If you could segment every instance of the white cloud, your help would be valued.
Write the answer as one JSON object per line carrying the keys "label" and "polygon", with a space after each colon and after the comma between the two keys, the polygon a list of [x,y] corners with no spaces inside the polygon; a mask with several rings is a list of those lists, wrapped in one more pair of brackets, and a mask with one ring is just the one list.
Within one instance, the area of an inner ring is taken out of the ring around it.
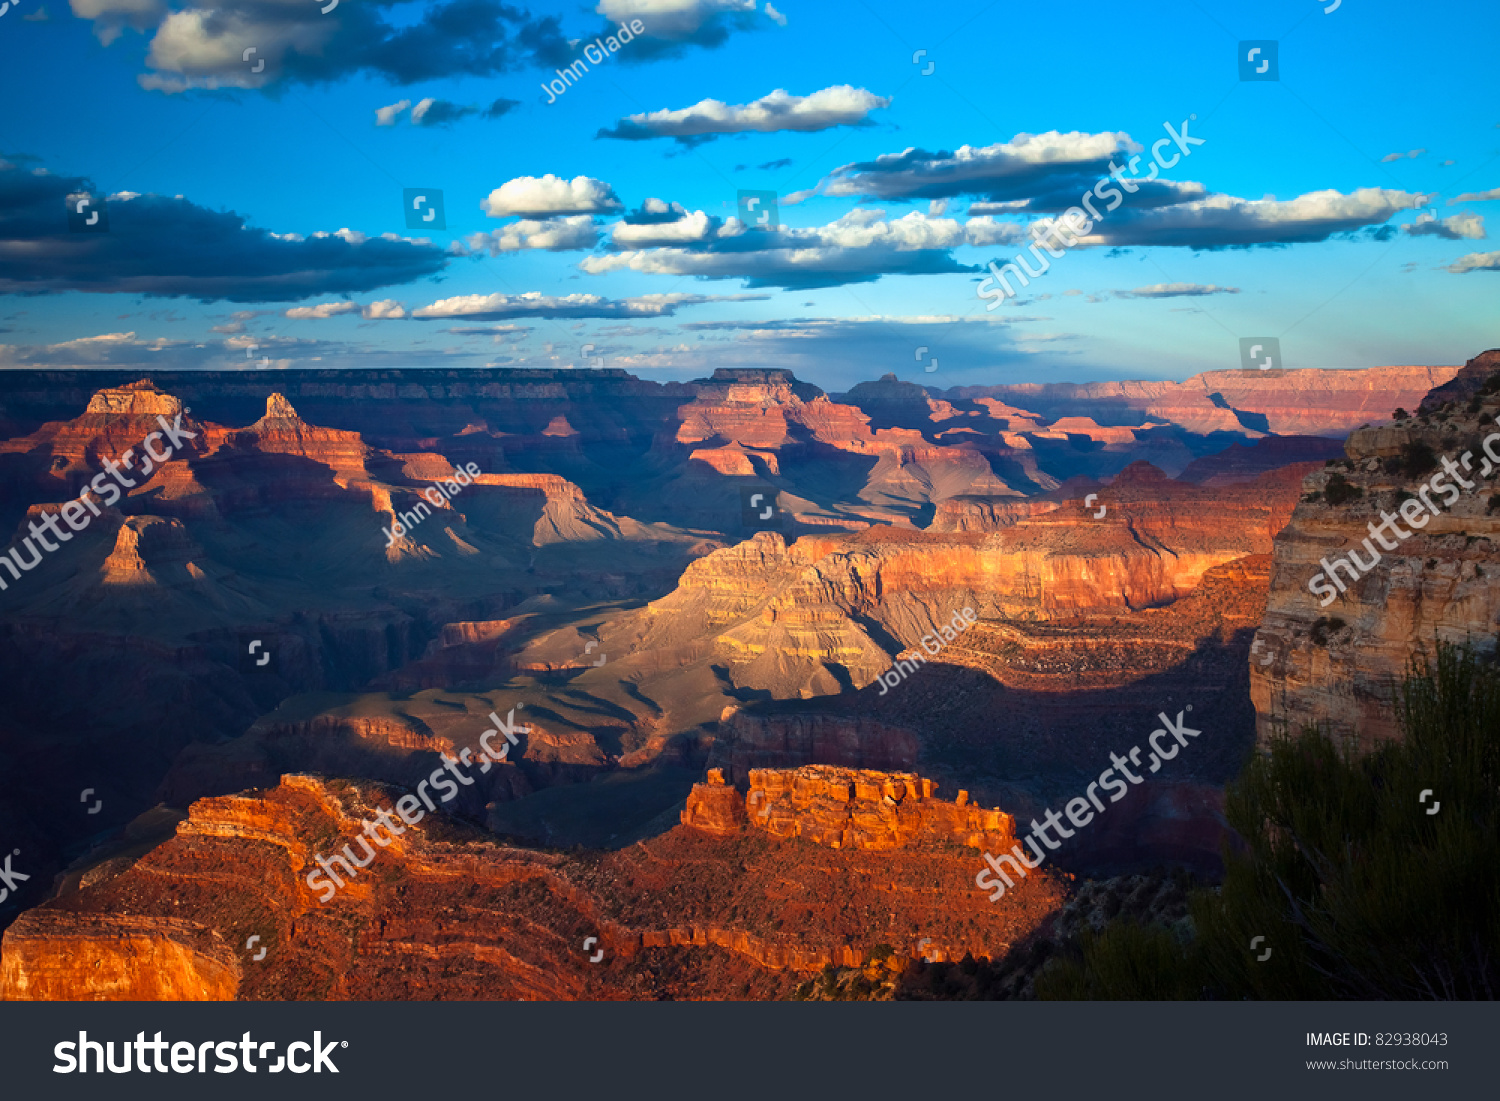
{"label": "white cloud", "polygon": [[1500,199],[1500,188],[1496,188],[1481,192],[1470,192],[1461,194],[1453,199],[1449,200],[1448,205],[1454,205],[1461,202],[1470,201],[1484,201]]}
{"label": "white cloud", "polygon": [[683,141],[744,132],[819,131],[842,125],[865,125],[872,110],[888,107],[892,100],[846,84],[829,87],[806,96],[795,96],[780,88],[748,104],[732,105],[708,98],[681,110],[668,109],[626,116],[611,130],[600,130],[597,136],[636,140],[670,136]]}
{"label": "white cloud", "polygon": [[489,217],[498,218],[514,215],[541,217],[619,211],[623,206],[608,183],[581,175],[570,181],[551,174],[540,177],[520,177],[508,181],[481,202],[481,207]]}
{"label": "white cloud", "polygon": [[396,124],[399,115],[411,105],[410,99],[402,99],[396,103],[376,109],[376,126],[392,126]]}
{"label": "white cloud", "polygon": [[1447,266],[1446,270],[1453,273],[1463,273],[1483,270],[1500,271],[1500,251],[1485,253],[1472,253],[1461,257],[1452,264]]}
{"label": "white cloud", "polygon": [[1406,233],[1413,236],[1433,235],[1449,240],[1466,239],[1481,239],[1486,236],[1483,217],[1466,211],[1442,220],[1426,213],[1419,215],[1415,221],[1402,227]]}
{"label": "white cloud", "polygon": [[[682,216],[674,221],[633,224],[619,221],[610,227],[612,246],[618,249],[639,249],[706,241],[716,236],[722,221],[699,210]],[[650,204],[660,200],[647,200],[647,210],[650,211]]]}
{"label": "white cloud", "polygon": [[[1362,188],[1345,195],[1331,189],[1306,194],[1291,200],[1248,200],[1221,194],[1163,207],[1141,210],[1121,209],[1094,226],[1092,235],[1081,239],[1081,244],[1118,246],[1141,245],[1175,246],[1205,249],[1321,241],[1336,233],[1383,223],[1396,213],[1422,205],[1424,195],[1380,188]],[[1043,220],[1038,227],[1052,224]]]}
{"label": "white cloud", "polygon": [[[717,278],[747,278],[752,286],[811,287],[870,281],[884,274],[960,273],[977,270],[954,262],[948,251],[959,246],[985,246],[1025,239],[1023,227],[982,217],[964,222],[915,212],[887,221],[882,210],[858,209],[822,227],[749,230],[736,218],[713,230],[702,213],[667,225],[614,227],[612,245],[663,241],[668,247],[627,249],[611,255],[586,257],[579,267],[590,275],[620,270]],[[682,247],[671,247],[663,231],[683,233]],[[686,239],[694,231],[701,231],[702,237]]]}
{"label": "white cloud", "polygon": [[401,319],[407,316],[405,309],[399,301],[391,299],[372,302],[364,306],[361,311],[363,317],[367,319]]}
{"label": "white cloud", "polygon": [[962,146],[953,153],[933,154],[911,146],[899,154],[882,154],[873,161],[844,165],[820,186],[827,195],[884,198],[942,198],[967,193],[989,194],[992,199],[1034,196],[1040,187],[1053,188],[1059,183],[1052,178],[1064,177],[1071,185],[1079,174],[1097,176],[1107,169],[1109,160],[1123,151],[1138,152],[1143,149],[1124,132],[1085,133],[1052,131],[1039,134],[1019,133],[1008,141],[984,147]]}
{"label": "white cloud", "polygon": [[708,296],[683,293],[653,294],[615,300],[592,294],[573,294],[565,296],[547,296],[535,291],[516,295],[497,294],[460,296],[439,300],[414,311],[412,316],[421,319],[444,318],[498,319],[518,317],[565,318],[615,318],[671,316],[680,306],[714,302],[758,300],[766,296]]}
{"label": "white cloud", "polygon": [[1177,282],[1149,285],[1126,291],[1115,291],[1115,296],[1123,298],[1158,298],[1211,295],[1224,293],[1231,294],[1241,294],[1240,288],[1227,287],[1210,284],[1198,284]]}
{"label": "white cloud", "polygon": [[301,307],[291,308],[285,311],[285,316],[290,319],[325,319],[344,314],[358,312],[360,308],[357,303],[346,301],[323,303],[310,307]]}
{"label": "white cloud", "polygon": [[764,9],[767,16],[778,25],[784,27],[788,25],[787,17],[779,11],[769,2],[767,2]]}
{"label": "white cloud", "polygon": [[616,24],[628,24],[633,18],[640,18],[644,25],[644,32],[654,37],[672,40],[691,39],[716,17],[724,13],[754,12],[756,8],[756,0],[602,0],[594,10]]}
{"label": "white cloud", "polygon": [[543,220],[522,219],[493,232],[471,234],[464,239],[468,248],[474,252],[487,251],[492,255],[510,251],[531,250],[565,251],[591,248],[597,243],[599,234],[590,215],[583,214],[559,219]]}
{"label": "white cloud", "polygon": [[1385,155],[1380,159],[1382,163],[1389,163],[1405,159],[1414,159],[1428,151],[1424,148],[1412,149],[1406,153],[1393,153]]}

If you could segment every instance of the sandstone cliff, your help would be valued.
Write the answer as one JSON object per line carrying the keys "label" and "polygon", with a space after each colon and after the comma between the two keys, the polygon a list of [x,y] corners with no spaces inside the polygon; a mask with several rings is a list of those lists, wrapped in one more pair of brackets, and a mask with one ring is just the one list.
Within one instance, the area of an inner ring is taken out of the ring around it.
{"label": "sandstone cliff", "polygon": [[[1043,869],[996,906],[974,888],[975,853],[930,849],[845,850],[758,835],[716,839],[684,828],[616,853],[557,854],[520,849],[433,815],[374,850],[373,862],[324,903],[305,880],[319,856],[333,854],[399,793],[373,786],[290,776],[271,790],[196,802],[175,837],[126,868],[52,900],[10,928],[0,945],[0,999],[162,998],[547,999],[785,997],[805,974],[829,964],[859,965],[883,942],[911,955],[938,959],[998,955],[1036,928],[1062,901],[1061,883]],[[923,798],[936,833],[966,825],[964,814]]]}
{"label": "sandstone cliff", "polygon": [[[1490,352],[1470,362],[1453,398],[1424,404],[1421,415],[1350,435],[1343,459],[1305,479],[1306,495],[1275,544],[1271,593],[1250,666],[1259,732],[1264,739],[1282,724],[1295,731],[1307,724],[1320,724],[1337,736],[1355,736],[1366,746],[1397,734],[1391,694],[1411,655],[1440,641],[1493,647],[1500,616],[1500,498],[1495,489],[1500,442],[1495,421],[1500,404],[1500,353]],[[1369,570],[1357,570],[1346,564],[1351,550]],[[1383,515],[1395,516],[1394,528],[1383,528]],[[1334,566],[1337,584],[1330,584],[1329,567]],[[1481,445],[1490,438],[1490,459]]]}

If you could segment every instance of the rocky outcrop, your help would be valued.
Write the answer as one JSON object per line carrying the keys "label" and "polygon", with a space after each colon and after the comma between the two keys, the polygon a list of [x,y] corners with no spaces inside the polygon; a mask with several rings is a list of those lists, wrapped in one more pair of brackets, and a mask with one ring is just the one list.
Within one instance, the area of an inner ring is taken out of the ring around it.
{"label": "rocky outcrop", "polygon": [[979,849],[1005,849],[1015,842],[1012,817],[997,809],[987,810],[970,804],[965,790],[952,802],[934,797],[935,783],[912,774],[811,765],[793,770],[752,769],[746,803],[750,825],[779,838],[799,837],[827,847],[885,851],[946,842]]}
{"label": "rocky outcrop", "polygon": [[[868,959],[879,941],[934,959],[997,955],[1038,927],[1062,900],[1061,884],[1042,869],[996,907],[973,887],[975,857],[941,845],[891,846],[909,824],[942,842],[986,815],[900,788],[902,807],[886,827],[867,826],[873,849],[820,847],[813,861],[803,841],[776,842],[763,831],[720,839],[686,827],[615,853],[543,853],[507,845],[436,815],[401,830],[373,830],[376,845],[350,843],[402,794],[376,785],[289,775],[273,789],[196,802],[175,836],[114,875],[91,878],[28,914],[4,936],[2,998],[95,999],[564,999],[785,997],[802,975],[831,963],[854,966]],[[343,884],[332,893],[306,881],[343,844],[356,856],[368,850],[367,866],[350,875],[329,860]],[[254,936],[257,952],[237,950]]]}
{"label": "rocky outcrop", "polygon": [[1500,455],[1500,356],[1490,352],[1472,362],[1456,392],[1469,397],[1424,403],[1422,415],[1350,435],[1345,458],[1305,479],[1306,494],[1275,544],[1271,593],[1249,668],[1260,737],[1313,724],[1368,747],[1398,734],[1391,696],[1412,655],[1443,642],[1493,647],[1500,618],[1500,494],[1496,493]]}
{"label": "rocky outcrop", "polygon": [[734,787],[726,785],[721,769],[709,769],[705,783],[696,784],[687,799],[685,808],[681,813],[681,824],[712,837],[732,837],[742,832],[748,821],[743,797]]}
{"label": "rocky outcrop", "polygon": [[192,921],[169,917],[152,918],[117,914],[74,914],[43,909],[26,912],[5,932],[0,960],[0,1000],[19,1001],[215,1001],[234,1000],[239,992],[241,969],[233,950],[216,932]]}

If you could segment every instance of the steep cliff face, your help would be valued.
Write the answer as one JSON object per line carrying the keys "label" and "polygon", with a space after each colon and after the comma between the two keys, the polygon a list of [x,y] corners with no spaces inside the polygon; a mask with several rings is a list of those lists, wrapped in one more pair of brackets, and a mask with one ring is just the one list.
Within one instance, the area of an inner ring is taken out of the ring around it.
{"label": "steep cliff face", "polygon": [[1398,734],[1390,699],[1411,655],[1440,641],[1493,647],[1500,614],[1500,496],[1496,494],[1500,446],[1495,417],[1500,409],[1500,357],[1494,351],[1470,363],[1457,398],[1425,403],[1421,415],[1352,434],[1346,444],[1346,458],[1306,478],[1306,495],[1275,544],[1271,593],[1250,666],[1259,732],[1264,739],[1283,723],[1294,731],[1313,723],[1367,746]]}
{"label": "steep cliff face", "polygon": [[856,769],[897,770],[913,768],[919,755],[920,742],[912,730],[862,716],[808,714],[756,715],[734,710],[719,723],[719,735],[712,750],[711,763],[720,764],[734,782],[741,785],[748,783],[752,769],[789,769],[814,763]]}
{"label": "steep cliff face", "polygon": [[150,918],[112,914],[70,914],[41,908],[22,915],[5,933],[0,961],[0,1000],[27,1001],[103,1000],[233,1001],[239,990],[242,969],[231,947],[215,931],[193,921],[169,917]]}
{"label": "steep cliff face", "polygon": [[1147,464],[1135,464],[1097,495],[1106,512],[1102,517],[1076,499],[1003,503],[966,499],[941,518],[959,531],[923,532],[882,526],[839,538],[806,536],[790,544],[773,531],[699,559],[685,571],[675,593],[609,625],[603,636],[606,652],[674,652],[691,661],[708,651],[727,666],[736,684],[770,691],[779,698],[821,696],[870,685],[895,657],[966,606],[981,618],[1044,621],[1073,616],[1120,613],[1169,604],[1193,590],[1206,571],[1242,557],[1269,552],[1272,538],[1291,514],[1302,469],[1279,471],[1242,486],[1211,490],[1172,481]]}

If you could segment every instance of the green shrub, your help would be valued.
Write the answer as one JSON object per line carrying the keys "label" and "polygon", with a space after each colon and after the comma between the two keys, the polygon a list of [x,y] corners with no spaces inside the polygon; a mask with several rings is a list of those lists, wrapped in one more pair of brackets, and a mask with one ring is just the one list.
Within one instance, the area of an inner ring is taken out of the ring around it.
{"label": "green shrub", "polygon": [[1414,659],[1393,703],[1404,738],[1362,754],[1314,729],[1273,738],[1228,792],[1227,820],[1245,843],[1245,852],[1228,851],[1222,888],[1195,891],[1191,900],[1195,937],[1182,943],[1163,930],[1144,930],[1117,923],[1082,944],[1076,958],[1054,960],[1036,985],[1043,998],[1146,999],[1166,997],[1313,1000],[1354,999],[1387,1000],[1493,998],[1500,989],[1500,670],[1470,649],[1440,645],[1434,660]]}
{"label": "green shrub", "polygon": [[1403,445],[1401,452],[1401,472],[1411,479],[1419,478],[1437,468],[1438,460],[1430,446],[1419,440],[1413,440]]}
{"label": "green shrub", "polygon": [[1329,478],[1324,490],[1324,494],[1329,504],[1337,506],[1342,505],[1363,496],[1363,490],[1349,483],[1341,473],[1334,472]]}

